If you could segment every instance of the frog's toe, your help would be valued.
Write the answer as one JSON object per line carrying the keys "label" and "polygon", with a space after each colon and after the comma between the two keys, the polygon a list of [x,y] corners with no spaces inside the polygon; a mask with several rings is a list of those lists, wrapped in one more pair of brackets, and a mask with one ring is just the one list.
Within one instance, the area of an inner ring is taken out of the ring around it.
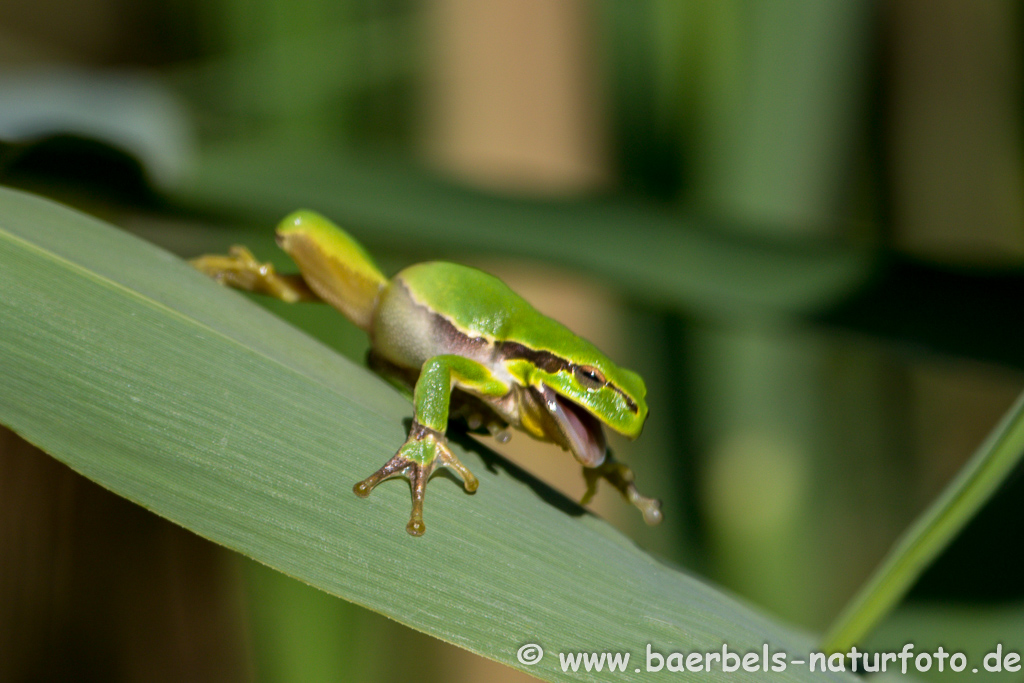
{"label": "frog's toe", "polygon": [[591,500],[596,492],[597,481],[603,478],[616,488],[628,502],[639,510],[648,525],[658,525],[662,520],[661,501],[641,495],[634,484],[635,475],[632,470],[622,463],[615,461],[609,452],[604,462],[596,468],[584,468],[584,474],[587,490],[581,502],[585,505]]}
{"label": "frog's toe", "polygon": [[439,466],[447,467],[455,472],[461,478],[465,492],[472,493],[477,490],[479,483],[477,479],[445,445],[439,443],[438,454],[435,462]]}
{"label": "frog's toe", "polygon": [[624,495],[628,499],[631,504],[639,509],[643,516],[645,523],[652,526],[658,524],[662,521],[663,517],[660,500],[646,497],[639,493],[634,484],[629,484]]}
{"label": "frog's toe", "polygon": [[370,476],[354,485],[353,491],[358,497],[366,498],[378,484],[388,479],[398,476],[408,476],[406,472],[409,468],[415,464],[406,457],[405,458],[400,450],[396,455],[389,460],[386,464]]}
{"label": "frog's toe", "polygon": [[433,462],[425,466],[415,466],[409,474],[412,502],[412,508],[409,521],[405,530],[412,536],[422,536],[425,532],[426,527],[423,521],[423,506],[426,484],[434,468]]}

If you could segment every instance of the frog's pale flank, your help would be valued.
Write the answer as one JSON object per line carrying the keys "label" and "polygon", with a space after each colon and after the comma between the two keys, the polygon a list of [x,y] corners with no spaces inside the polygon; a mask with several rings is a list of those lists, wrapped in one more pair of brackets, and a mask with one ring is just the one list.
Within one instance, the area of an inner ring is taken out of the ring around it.
{"label": "frog's pale flank", "polygon": [[590,343],[540,313],[498,279],[476,269],[445,262],[427,262],[408,267],[389,280],[383,276],[362,247],[338,227],[314,212],[300,211],[287,216],[277,227],[278,243],[298,265],[301,275],[278,274],[269,263],[259,263],[245,247],[234,246],[227,256],[203,256],[191,262],[200,270],[231,287],[267,294],[289,302],[321,300],[333,306],[370,335],[370,367],[393,382],[407,387],[413,392],[414,418],[406,442],[379,470],[353,487],[356,494],[365,498],[381,481],[401,475],[410,481],[413,510],[406,530],[415,537],[424,534],[423,505],[426,484],[438,467],[449,467],[461,477],[466,491],[475,492],[479,482],[448,447],[445,435],[450,414],[464,417],[472,429],[484,426],[500,440],[507,440],[509,425],[571,452],[582,465],[588,488],[584,503],[592,497],[599,478],[611,482],[651,525],[661,521],[660,502],[638,494],[631,469],[613,459],[606,446],[602,424],[632,439],[640,434],[648,412],[643,381],[636,373],[616,365]]}

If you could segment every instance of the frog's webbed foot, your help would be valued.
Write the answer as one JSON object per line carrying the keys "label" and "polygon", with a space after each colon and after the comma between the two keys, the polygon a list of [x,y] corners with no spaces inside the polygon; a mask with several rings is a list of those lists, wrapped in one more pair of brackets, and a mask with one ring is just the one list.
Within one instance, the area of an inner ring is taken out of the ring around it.
{"label": "frog's webbed foot", "polygon": [[197,269],[221,283],[236,289],[267,295],[291,303],[302,301],[318,301],[319,297],[313,293],[301,275],[285,275],[277,273],[271,263],[257,261],[253,254],[244,246],[234,245],[229,250],[228,255],[206,255],[193,259],[190,263]]}
{"label": "frog's webbed foot", "polygon": [[646,497],[639,493],[634,483],[635,476],[632,470],[626,465],[615,460],[609,451],[601,465],[593,468],[584,467],[583,471],[587,489],[581,502],[584,506],[592,499],[596,492],[598,479],[604,479],[617,489],[630,504],[639,509],[643,516],[645,522],[649,525],[659,524],[663,518],[660,500]]}
{"label": "frog's webbed foot", "polygon": [[426,485],[438,467],[448,467],[460,475],[465,490],[471,494],[478,488],[478,481],[475,477],[448,448],[444,435],[414,422],[407,440],[395,455],[379,470],[353,487],[355,495],[366,498],[381,481],[400,476],[409,479],[412,499],[412,511],[406,529],[412,536],[421,536],[426,531],[423,519],[423,504]]}

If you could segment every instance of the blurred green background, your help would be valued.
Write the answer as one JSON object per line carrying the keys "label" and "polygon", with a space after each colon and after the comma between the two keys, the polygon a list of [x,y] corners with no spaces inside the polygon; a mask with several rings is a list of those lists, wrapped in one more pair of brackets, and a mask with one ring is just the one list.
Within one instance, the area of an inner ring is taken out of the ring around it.
{"label": "blurred green background", "polygon": [[[363,241],[388,273],[410,262],[441,257],[484,267],[647,379],[652,416],[640,441],[613,445],[636,470],[641,488],[663,498],[667,522],[647,530],[615,496],[601,495],[593,507],[647,548],[810,632],[823,630],[914,516],[940,491],[1024,387],[1024,109],[1024,8],[1020,1],[689,0],[43,0],[0,3],[0,181],[73,204],[187,257],[241,242],[287,269],[273,247],[272,225],[300,205],[326,213]],[[412,631],[220,549],[109,494],[4,432],[0,434],[0,680],[251,681],[524,680],[529,677]],[[1014,477],[916,586],[906,604],[877,632],[875,647],[938,644],[983,654],[997,643],[1024,649],[1024,582],[1020,578],[1024,482]],[[264,303],[355,360],[366,352],[363,336],[329,309]],[[583,490],[578,468],[566,455],[519,436],[502,452],[576,498]]]}

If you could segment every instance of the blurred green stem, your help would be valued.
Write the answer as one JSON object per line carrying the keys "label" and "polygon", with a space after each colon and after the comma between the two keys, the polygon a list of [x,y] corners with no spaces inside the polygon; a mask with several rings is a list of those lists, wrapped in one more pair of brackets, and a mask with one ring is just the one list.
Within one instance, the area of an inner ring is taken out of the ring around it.
{"label": "blurred green stem", "polygon": [[955,479],[898,542],[876,572],[838,617],[822,641],[821,650],[832,652],[847,651],[850,646],[861,643],[865,637],[908,591],[922,572],[952,540],[993,494],[1018,464],[1024,451],[1024,395],[1022,395]]}

